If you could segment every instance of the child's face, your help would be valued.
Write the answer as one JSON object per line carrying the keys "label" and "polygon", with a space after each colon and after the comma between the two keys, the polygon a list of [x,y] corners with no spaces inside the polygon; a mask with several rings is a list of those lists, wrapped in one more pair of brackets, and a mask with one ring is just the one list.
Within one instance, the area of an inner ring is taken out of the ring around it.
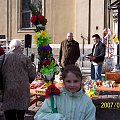
{"label": "child's face", "polygon": [[81,78],[76,77],[76,75],[74,73],[70,72],[69,72],[65,78],[64,80],[64,84],[66,89],[67,90],[72,93],[74,93],[80,90],[81,84]]}

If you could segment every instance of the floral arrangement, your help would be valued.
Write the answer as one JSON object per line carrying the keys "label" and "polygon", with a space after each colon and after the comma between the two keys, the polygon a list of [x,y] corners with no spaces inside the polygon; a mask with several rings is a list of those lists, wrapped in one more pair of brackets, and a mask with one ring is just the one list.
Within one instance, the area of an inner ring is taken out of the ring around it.
{"label": "floral arrangement", "polygon": [[42,15],[32,15],[31,20],[32,24],[36,25],[40,25],[41,24],[43,26],[45,26],[47,22],[47,19]]}
{"label": "floral arrangement", "polygon": [[47,25],[47,18],[46,20],[45,16],[42,15],[42,1],[40,0],[36,1],[38,2],[34,2],[30,4],[30,9],[32,13],[31,22],[32,24],[36,26],[36,30],[37,32],[41,30],[44,30],[45,28],[46,23]]}
{"label": "floral arrangement", "polygon": [[[57,69],[58,67],[55,62],[55,58],[54,60],[52,53],[52,49],[49,45],[51,42],[52,41],[50,35],[49,35],[47,30],[42,30],[37,32],[36,33],[34,36],[35,42],[38,48],[38,56],[39,54],[38,60],[39,58],[38,67],[38,71],[42,73],[43,76],[45,81],[47,82],[51,81],[50,80],[51,79],[53,83],[53,79],[55,78],[49,77],[47,79],[47,76],[45,76],[49,74],[51,75],[52,73],[55,74],[55,72],[59,69]],[[54,75],[52,76],[54,77]],[[49,81],[48,79],[49,78]]]}
{"label": "floral arrangement", "polygon": [[51,41],[51,38],[46,30],[42,30],[38,32],[36,32],[36,34],[34,36],[35,41],[38,47],[41,46],[46,46],[51,43],[52,39]]}
{"label": "floral arrangement", "polygon": [[112,35],[113,33],[109,28],[105,28],[102,32],[102,33],[104,37],[104,39],[106,39]]}
{"label": "floral arrangement", "polygon": [[50,98],[51,102],[51,105],[53,113],[57,113],[57,107],[55,103],[56,103],[56,97],[55,99],[56,96],[54,95],[59,95],[60,94],[60,90],[56,87],[55,86],[53,83],[51,86],[50,85],[46,91],[46,98]]}
{"label": "floral arrangement", "polygon": [[45,26],[47,23],[47,19],[41,14],[42,12],[42,4],[40,0],[38,3],[38,4],[33,3],[30,5],[30,9],[32,12],[31,23],[35,25],[36,26],[36,30],[35,30],[36,32],[34,36],[35,42],[37,46],[38,50],[38,72],[40,72],[41,73],[43,78],[46,83],[47,84],[45,84],[47,88],[46,91],[46,98],[50,98],[51,102],[51,106],[54,113],[57,112],[57,108],[55,106],[56,97],[55,96],[59,94],[60,94],[60,90],[54,85],[54,80],[55,74],[58,70],[58,68],[59,68],[55,62],[55,59],[53,58],[52,49],[49,45],[51,42],[52,41],[50,35],[49,35],[47,30],[45,30]]}
{"label": "floral arrangement", "polygon": [[56,72],[57,70],[55,62],[52,60],[53,61],[46,66],[45,64],[41,69],[40,72],[43,74],[48,74]]}
{"label": "floral arrangement", "polygon": [[97,86],[96,81],[92,80],[88,80],[84,82],[84,89],[86,94],[90,97],[97,95],[96,94],[96,88]]}

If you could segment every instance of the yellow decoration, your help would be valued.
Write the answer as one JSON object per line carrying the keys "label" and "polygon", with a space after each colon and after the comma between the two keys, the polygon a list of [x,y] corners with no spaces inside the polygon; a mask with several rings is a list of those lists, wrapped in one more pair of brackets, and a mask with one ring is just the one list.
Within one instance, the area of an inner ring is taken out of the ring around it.
{"label": "yellow decoration", "polygon": [[52,42],[50,41],[52,41],[50,36],[49,35],[47,30],[42,30],[38,32],[36,32],[36,34],[34,36],[34,40],[39,48],[39,46],[46,46]]}
{"label": "yellow decoration", "polygon": [[52,81],[50,79],[49,81],[46,85],[47,89],[51,84],[52,86]]}
{"label": "yellow decoration", "polygon": [[47,31],[41,31],[41,35],[44,37],[47,37],[48,36]]}
{"label": "yellow decoration", "polygon": [[94,91],[88,91],[86,94],[90,97],[94,95],[95,95]]}
{"label": "yellow decoration", "polygon": [[112,41],[116,43],[117,41],[118,43],[118,37],[117,39],[116,34],[115,34],[110,38],[114,40]]}
{"label": "yellow decoration", "polygon": [[116,36],[116,34],[115,34],[110,38],[114,39]]}
{"label": "yellow decoration", "polygon": [[118,42],[118,38],[116,36],[113,40],[113,42]]}

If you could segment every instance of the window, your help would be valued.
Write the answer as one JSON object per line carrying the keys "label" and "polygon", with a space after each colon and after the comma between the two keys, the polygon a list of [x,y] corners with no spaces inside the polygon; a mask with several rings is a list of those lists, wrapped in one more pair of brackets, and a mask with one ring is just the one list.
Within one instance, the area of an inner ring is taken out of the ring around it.
{"label": "window", "polygon": [[30,20],[31,12],[29,8],[29,6],[31,2],[30,0],[22,0],[21,7],[21,28],[30,28],[31,27],[30,23],[31,25]]}
{"label": "window", "polygon": [[[31,15],[32,17],[31,11],[29,5],[30,7],[30,4],[34,2],[34,3],[38,4],[38,2],[44,3],[42,1],[44,0],[21,0],[21,8],[20,21],[21,19],[20,24],[21,22],[20,27],[22,29],[28,29],[33,27],[32,23],[30,21]],[[43,5],[43,4],[42,3],[42,5]],[[42,10],[42,12],[43,12],[43,11]],[[42,14],[42,13],[41,12],[41,14]]]}

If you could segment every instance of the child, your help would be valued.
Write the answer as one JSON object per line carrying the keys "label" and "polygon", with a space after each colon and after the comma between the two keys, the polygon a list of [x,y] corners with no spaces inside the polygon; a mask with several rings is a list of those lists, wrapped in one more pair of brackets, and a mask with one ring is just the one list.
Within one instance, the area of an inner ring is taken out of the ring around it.
{"label": "child", "polygon": [[58,113],[53,113],[52,110],[50,102],[50,99],[46,99],[43,104],[42,106],[37,112],[34,118],[36,120],[95,120],[95,114],[96,110],[94,104],[93,104],[91,99],[85,94],[83,89],[82,86],[82,75],[80,70],[77,66],[73,65],[69,65],[67,66],[66,66],[62,73],[62,77],[64,84],[64,88],[60,91],[60,95],[57,95],[56,98],[56,104]]}

